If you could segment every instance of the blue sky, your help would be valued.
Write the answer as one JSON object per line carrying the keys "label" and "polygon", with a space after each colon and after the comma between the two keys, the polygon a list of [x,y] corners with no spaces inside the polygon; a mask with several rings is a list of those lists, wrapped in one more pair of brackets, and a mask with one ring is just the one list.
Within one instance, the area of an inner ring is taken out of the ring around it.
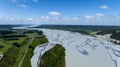
{"label": "blue sky", "polygon": [[120,25],[120,7],[119,9],[120,4],[120,0],[0,0],[0,24],[66,24],[83,25]]}

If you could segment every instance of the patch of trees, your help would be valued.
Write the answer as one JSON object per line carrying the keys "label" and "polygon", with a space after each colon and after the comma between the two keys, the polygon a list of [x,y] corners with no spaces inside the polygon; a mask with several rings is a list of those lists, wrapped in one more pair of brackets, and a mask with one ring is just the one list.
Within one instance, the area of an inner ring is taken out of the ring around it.
{"label": "patch of trees", "polygon": [[115,32],[117,33],[114,33],[109,37],[117,40],[120,40],[120,32]]}
{"label": "patch of trees", "polygon": [[0,45],[0,49],[3,48],[5,47],[2,45]]}
{"label": "patch of trees", "polygon": [[77,29],[73,30],[68,30],[72,32],[77,32],[83,34],[90,34],[92,32],[89,31]]}
{"label": "patch of trees", "polygon": [[33,33],[38,31],[36,30],[28,30],[26,31],[22,32],[24,33]]}
{"label": "patch of trees", "polygon": [[6,34],[8,34],[17,33],[11,30],[0,30],[0,34],[5,35]]}
{"label": "patch of trees", "polygon": [[4,38],[5,40],[10,41],[15,40],[19,40],[19,38]]}
{"label": "patch of trees", "polygon": [[101,31],[95,34],[99,35],[110,34],[115,33],[117,31],[115,30],[104,30],[106,31]]}
{"label": "patch of trees", "polygon": [[38,35],[42,35],[43,33],[43,31],[33,30],[28,30],[23,32],[24,33],[37,33]]}
{"label": "patch of trees", "polygon": [[43,33],[43,31],[37,31],[38,35],[42,35]]}
{"label": "patch of trees", "polygon": [[20,44],[16,42],[13,42],[13,45],[16,47],[20,47]]}
{"label": "patch of trees", "polygon": [[20,34],[15,34],[11,35],[4,35],[0,38],[11,38],[22,37],[28,37],[26,35],[22,34],[18,35]]}

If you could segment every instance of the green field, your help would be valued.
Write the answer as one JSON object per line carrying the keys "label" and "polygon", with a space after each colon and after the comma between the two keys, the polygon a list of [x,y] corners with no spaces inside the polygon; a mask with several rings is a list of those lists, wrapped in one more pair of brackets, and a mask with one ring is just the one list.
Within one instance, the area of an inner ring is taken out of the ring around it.
{"label": "green field", "polygon": [[0,53],[4,54],[4,53],[12,46],[4,41],[5,40],[0,39],[0,47],[1,45],[0,49]]}
{"label": "green field", "polygon": [[22,63],[21,67],[31,67],[30,59],[32,55],[33,51],[31,48],[29,48],[25,57],[25,58]]}
{"label": "green field", "polygon": [[[44,38],[35,38],[35,40],[33,40],[34,38],[35,37],[44,36],[38,32],[40,31],[32,30],[33,31],[29,30],[14,30],[7,28],[0,28],[0,54],[4,55],[3,56],[3,57],[0,61],[0,67],[18,67],[18,66],[23,58],[24,55],[27,48],[32,44],[32,48],[31,48],[29,49],[28,50],[28,54],[30,50],[31,49],[33,51],[33,47],[34,49],[36,45],[37,47],[37,45],[47,41],[48,40],[44,41],[41,41],[46,39]],[[27,54],[30,56],[32,56],[32,52],[31,55]],[[25,65],[24,67],[26,67]],[[29,67],[28,65],[27,67]],[[33,41],[33,44],[32,42]],[[39,42],[40,41],[42,42]]]}
{"label": "green field", "polygon": [[11,46],[13,47],[9,47],[11,48],[5,53],[3,58],[2,59],[1,61],[0,59],[0,67],[14,67],[14,66],[16,62],[17,56],[19,52],[20,49],[14,46]]}
{"label": "green field", "polygon": [[[4,53],[4,57],[3,57],[1,61],[0,59],[0,67],[17,67],[20,62],[20,60],[21,60],[24,53],[27,47],[28,45],[29,47],[29,41],[31,41],[31,38],[27,39],[26,39],[23,41],[22,42],[28,41],[25,43],[23,44],[25,45],[20,44],[23,46],[19,47],[13,46],[12,44],[8,44],[11,46],[8,47],[6,47],[2,50],[7,52]],[[7,44],[6,43],[6,45],[7,45]],[[14,61],[13,62],[13,60],[14,60]]]}
{"label": "green field", "polygon": [[65,48],[62,46],[58,44],[57,45],[48,51],[46,52],[45,53],[42,57],[40,62],[39,67],[65,67]]}

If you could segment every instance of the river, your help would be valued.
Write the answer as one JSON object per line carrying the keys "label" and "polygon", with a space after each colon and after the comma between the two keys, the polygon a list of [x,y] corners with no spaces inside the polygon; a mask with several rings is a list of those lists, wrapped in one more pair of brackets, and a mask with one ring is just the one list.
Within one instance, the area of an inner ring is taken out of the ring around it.
{"label": "river", "polygon": [[[44,34],[45,34],[48,39],[50,43],[55,43],[53,44],[57,43],[63,45],[63,47],[64,47],[66,51],[65,50],[65,55],[66,67],[120,67],[120,46],[114,44],[110,42],[93,37],[85,35],[83,35],[78,33],[74,33],[67,31],[58,30],[48,29],[31,28],[25,28],[31,30],[33,29],[42,30]],[[41,51],[42,50],[37,51],[39,52],[38,56],[37,56],[36,55],[35,52],[32,58],[31,57],[31,61],[32,67],[37,67],[38,61],[40,61],[40,60],[33,61],[32,59],[37,59],[36,58],[36,57],[39,57],[38,59],[40,59],[40,57],[39,56],[40,55]],[[39,47],[38,45],[34,51],[35,51],[39,49],[43,49],[45,50],[45,51],[42,52],[45,52],[46,50],[44,48],[46,47]]]}

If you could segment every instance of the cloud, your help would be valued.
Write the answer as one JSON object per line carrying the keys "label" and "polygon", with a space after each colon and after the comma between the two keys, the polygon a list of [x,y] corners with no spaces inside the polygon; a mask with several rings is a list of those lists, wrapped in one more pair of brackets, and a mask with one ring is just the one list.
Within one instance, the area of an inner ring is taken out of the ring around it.
{"label": "cloud", "polygon": [[32,18],[29,18],[26,20],[30,21],[34,21],[36,19]]}
{"label": "cloud", "polygon": [[99,17],[104,16],[104,14],[98,13],[95,15]]}
{"label": "cloud", "polygon": [[27,8],[28,6],[24,4],[20,4],[22,5],[18,5],[23,8]]}
{"label": "cloud", "polygon": [[[120,16],[108,15],[103,14],[99,13],[97,13],[97,14],[93,16],[89,16],[86,18],[82,19],[83,22],[90,24],[90,23],[93,24],[99,25],[97,24],[104,25],[120,25]],[[92,18],[92,19],[91,20],[91,18]]]}
{"label": "cloud", "polygon": [[57,16],[59,15],[55,16],[57,15],[53,16],[50,15],[46,16],[41,16],[34,18],[35,17],[22,18],[18,18],[20,17],[16,18],[9,18],[1,16],[0,17],[0,24],[6,24],[4,23],[8,24],[12,23],[10,24],[71,24],[86,25],[120,25],[120,15],[108,15],[100,13],[97,13],[93,15],[87,15],[80,17],[79,16],[75,17],[67,17]]}
{"label": "cloud", "polygon": [[49,12],[48,15],[53,16],[58,16],[62,14],[58,12],[57,12]]}
{"label": "cloud", "polygon": [[49,19],[51,17],[47,16],[42,16],[39,18],[44,19]]}
{"label": "cloud", "polygon": [[104,9],[106,9],[110,8],[106,5],[102,5],[100,6],[99,7],[99,8]]}
{"label": "cloud", "polygon": [[104,17],[105,15],[101,13],[95,13],[97,14],[92,16],[90,15],[85,15],[84,18],[88,20],[95,20],[93,19]]}
{"label": "cloud", "polygon": [[94,16],[87,15],[83,17],[86,19],[94,19]]}

